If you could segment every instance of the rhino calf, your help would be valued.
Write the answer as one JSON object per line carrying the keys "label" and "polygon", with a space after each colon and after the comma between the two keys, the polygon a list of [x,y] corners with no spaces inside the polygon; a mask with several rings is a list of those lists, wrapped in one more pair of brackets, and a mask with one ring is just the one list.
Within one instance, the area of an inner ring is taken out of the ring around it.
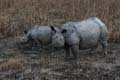
{"label": "rhino calf", "polygon": [[106,26],[99,18],[95,17],[90,17],[92,18],[89,18],[85,20],[78,22],[68,22],[64,24],[63,25],[61,28],[61,33],[63,34],[65,41],[65,42],[66,58],[69,59],[70,53],[70,48],[73,54],[73,58],[76,59],[78,52],[79,54],[79,49],[87,49],[96,47],[99,42],[102,46],[104,53],[105,56],[107,53],[107,46],[108,42],[107,44],[108,36],[108,30]]}
{"label": "rhino calf", "polygon": [[46,45],[50,44],[54,47],[60,47],[64,46],[64,39],[63,35],[62,35],[57,27],[49,26],[34,26],[33,28],[28,31],[25,30],[24,32],[25,34],[22,39],[22,42],[27,43],[25,42],[33,41],[41,44],[42,45]]}

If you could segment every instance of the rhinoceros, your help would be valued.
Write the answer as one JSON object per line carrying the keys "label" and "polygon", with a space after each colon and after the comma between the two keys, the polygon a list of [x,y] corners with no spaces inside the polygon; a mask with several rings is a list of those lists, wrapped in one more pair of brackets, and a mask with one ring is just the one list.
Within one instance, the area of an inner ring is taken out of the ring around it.
{"label": "rhinoceros", "polygon": [[97,45],[99,43],[101,44],[104,52],[104,55],[107,55],[107,49],[108,41],[107,43],[108,37],[108,30],[106,26],[99,18],[95,17],[92,17],[88,18],[88,19],[77,22],[68,22],[62,25],[61,29],[61,33],[63,34],[65,41],[66,58],[67,59],[69,59],[70,53],[70,48],[71,50],[73,55],[73,59],[76,59],[77,55],[79,52],[79,50],[90,49],[94,49]]}
{"label": "rhinoceros", "polygon": [[22,37],[22,41],[21,42],[27,43],[25,42],[33,41],[41,44],[42,45],[49,45],[49,44],[53,47],[63,47],[64,45],[64,38],[62,34],[60,32],[59,28],[52,26],[34,26],[29,30],[28,31],[26,30],[24,31],[25,35]]}

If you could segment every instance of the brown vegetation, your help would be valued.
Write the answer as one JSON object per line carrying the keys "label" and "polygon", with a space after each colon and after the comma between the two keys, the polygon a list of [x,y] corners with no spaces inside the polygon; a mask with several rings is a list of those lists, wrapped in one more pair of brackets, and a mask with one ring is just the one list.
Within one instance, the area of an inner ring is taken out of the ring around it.
{"label": "brown vegetation", "polygon": [[20,63],[22,62],[18,59],[16,59],[10,58],[12,59],[8,59],[7,61],[2,61],[2,63],[0,63],[0,72],[7,71],[18,71],[23,69],[23,63]]}
{"label": "brown vegetation", "polygon": [[119,10],[120,5],[120,1],[118,0],[0,0],[0,34],[6,36],[16,36],[21,34],[23,30],[24,29],[29,27],[32,25],[40,24],[41,25],[51,25],[49,24],[59,25],[65,22],[70,21],[78,21],[82,20],[91,16],[96,16],[102,19],[108,27],[110,32],[110,38],[119,39],[120,39],[120,26],[119,28],[120,20],[120,8]]}

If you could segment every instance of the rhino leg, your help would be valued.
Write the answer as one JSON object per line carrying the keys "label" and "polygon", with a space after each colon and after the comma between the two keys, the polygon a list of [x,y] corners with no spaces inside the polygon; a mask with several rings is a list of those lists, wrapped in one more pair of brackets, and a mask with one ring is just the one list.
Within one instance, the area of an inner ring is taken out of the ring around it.
{"label": "rhino leg", "polygon": [[90,48],[89,56],[90,54],[91,56],[93,52],[94,53],[95,50],[96,52],[99,45],[98,41],[97,43],[94,47]]}
{"label": "rhino leg", "polygon": [[70,58],[70,48],[66,43],[64,47],[66,53],[65,60],[69,60]]}
{"label": "rhino leg", "polygon": [[102,46],[102,51],[104,54],[105,57],[107,54],[107,44],[108,46],[107,40],[103,41],[100,41],[100,43]]}
{"label": "rhino leg", "polygon": [[75,59],[77,59],[77,55],[79,52],[79,45],[73,45],[71,48],[71,50],[73,55],[73,59],[77,60]]}
{"label": "rhino leg", "polygon": [[107,49],[108,41],[107,43],[108,37],[108,31],[106,26],[101,26],[100,31],[101,29],[100,40],[99,38],[100,43],[102,46],[102,50],[104,54],[105,57],[107,54]]}

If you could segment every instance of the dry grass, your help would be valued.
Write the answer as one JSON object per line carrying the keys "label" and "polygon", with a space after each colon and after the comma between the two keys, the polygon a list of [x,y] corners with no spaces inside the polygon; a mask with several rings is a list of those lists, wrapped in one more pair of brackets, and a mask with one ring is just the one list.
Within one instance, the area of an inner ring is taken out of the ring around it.
{"label": "dry grass", "polygon": [[120,5],[120,1],[118,0],[0,0],[0,33],[5,36],[15,36],[20,35],[23,30],[24,29],[36,24],[45,25],[53,24],[55,25],[59,25],[62,23],[69,21],[78,21],[87,18],[91,16],[96,16],[102,19],[108,27],[110,32],[110,38],[119,39],[120,39],[120,26],[119,28],[120,20],[120,8],[119,10]]}
{"label": "dry grass", "polygon": [[15,59],[11,58],[12,59],[8,59],[6,62],[0,63],[0,72],[9,71],[18,71],[23,69],[23,64],[19,59]]}

